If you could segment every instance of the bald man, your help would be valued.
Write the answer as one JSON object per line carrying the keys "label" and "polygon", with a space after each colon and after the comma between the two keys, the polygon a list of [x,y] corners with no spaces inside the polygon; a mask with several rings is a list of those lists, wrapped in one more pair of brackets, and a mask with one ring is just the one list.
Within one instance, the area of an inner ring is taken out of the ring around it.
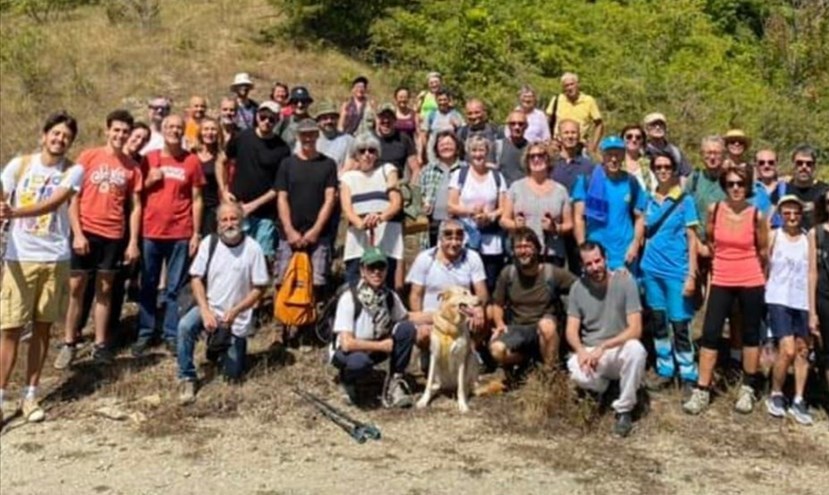
{"label": "bald man", "polygon": [[204,97],[198,96],[194,96],[190,98],[189,105],[187,109],[187,114],[184,133],[184,144],[186,149],[191,150],[196,146],[201,122],[205,117],[207,109],[207,101]]}
{"label": "bald man", "polygon": [[479,135],[491,141],[493,145],[490,148],[490,155],[487,160],[492,163],[497,163],[496,149],[495,142],[504,138],[502,131],[495,125],[489,122],[487,107],[480,99],[471,99],[466,104],[465,108],[466,124],[459,129],[457,135],[464,147],[468,138],[473,135]]}

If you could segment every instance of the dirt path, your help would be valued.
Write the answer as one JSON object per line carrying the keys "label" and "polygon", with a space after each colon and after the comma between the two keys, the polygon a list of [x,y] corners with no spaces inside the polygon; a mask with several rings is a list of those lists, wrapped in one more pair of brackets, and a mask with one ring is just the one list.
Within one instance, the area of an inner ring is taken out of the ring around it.
{"label": "dirt path", "polygon": [[[53,392],[47,400],[49,421],[32,426],[13,419],[0,436],[0,494],[190,494],[267,494],[366,493],[419,494],[452,493],[493,494],[662,493],[823,494],[829,480],[829,430],[825,416],[812,428],[800,428],[788,421],[772,422],[760,410],[747,417],[734,416],[724,398],[702,418],[683,417],[675,395],[654,398],[651,414],[639,422],[631,437],[622,441],[607,434],[613,421],[607,414],[583,432],[528,427],[520,415],[527,397],[521,392],[475,400],[470,415],[460,416],[449,399],[439,397],[429,411],[349,411],[382,427],[383,440],[359,445],[290,393],[293,384],[303,384],[342,405],[340,395],[320,363],[321,355],[296,353],[289,360],[253,349],[254,368],[247,383],[237,388],[215,381],[204,386],[195,405],[185,409],[175,406],[172,359],[159,356],[140,366],[124,355],[113,368],[102,374],[83,361],[70,373],[48,377],[45,387]],[[102,407],[130,417],[119,422],[99,415]]]}

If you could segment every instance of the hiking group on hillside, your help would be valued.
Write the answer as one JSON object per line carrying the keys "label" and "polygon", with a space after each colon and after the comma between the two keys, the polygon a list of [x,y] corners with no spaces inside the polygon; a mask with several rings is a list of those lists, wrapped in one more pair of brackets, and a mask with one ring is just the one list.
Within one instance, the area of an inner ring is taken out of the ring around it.
{"label": "hiking group on hillside", "polygon": [[[817,152],[807,144],[781,154],[771,148],[752,149],[752,139],[737,128],[702,138],[697,161],[669,139],[667,117],[655,111],[611,134],[594,98],[581,92],[576,74],[562,75],[562,91],[541,111],[533,88],[522,87],[502,126],[491,121],[484,101],[470,98],[461,111],[438,73],[428,73],[426,89],[413,97],[409,88],[397,88],[388,103],[375,103],[365,77],[354,78],[347,102],[315,102],[307,87],[276,83],[261,104],[250,97],[255,85],[247,73],[238,73],[214,114],[204,96],[193,96],[183,116],[171,112],[173,103],[163,95],[148,100],[148,123],[139,122],[125,109],[106,115],[105,143],[68,158],[79,125],[71,115],[59,111],[44,121],[40,150],[14,158],[1,170],[0,221],[5,231],[0,302],[0,412],[12,402],[7,390],[23,334],[31,327],[21,409],[27,422],[45,419],[37,391],[53,324],[62,325],[64,339],[53,366],[63,370],[76,363],[83,330],[90,315],[95,332],[91,359],[99,366],[112,364],[123,304],[128,297],[138,302],[137,337],[130,352],[138,360],[158,344],[177,359],[181,403],[195,401],[199,383],[193,356],[197,339],[207,337],[207,357],[233,382],[244,378],[248,337],[260,326],[264,312],[273,312],[279,326],[273,338],[275,347],[297,340],[324,322],[332,328],[331,360],[350,402],[363,404],[358,385],[379,362],[390,359],[390,372],[380,398],[388,408],[413,405],[407,371],[415,348],[427,366],[430,334],[442,292],[455,285],[469,289],[482,304],[470,309],[469,324],[479,365],[487,373],[500,369],[507,388],[518,387],[531,368],[565,369],[577,387],[613,403],[616,435],[628,436],[643,392],[681,387],[683,411],[698,415],[708,407],[719,380],[737,386],[735,411],[750,414],[763,395],[769,415],[813,424],[806,390],[821,385],[810,373],[814,365],[829,376],[829,186],[817,179]],[[701,332],[691,325],[698,311],[702,317]],[[417,256],[406,256],[406,245],[417,246]]]}

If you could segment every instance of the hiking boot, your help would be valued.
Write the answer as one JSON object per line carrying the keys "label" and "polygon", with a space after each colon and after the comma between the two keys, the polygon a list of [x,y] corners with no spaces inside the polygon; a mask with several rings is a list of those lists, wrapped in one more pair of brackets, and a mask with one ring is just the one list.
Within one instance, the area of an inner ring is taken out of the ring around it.
{"label": "hiking boot", "polygon": [[628,436],[632,430],[633,427],[632,422],[633,421],[631,412],[626,412],[624,413],[618,413],[616,416],[616,422],[613,428],[613,433],[618,436],[623,438]]}
{"label": "hiking boot", "polygon": [[657,374],[653,374],[645,379],[645,387],[648,391],[653,392],[658,392],[662,391],[666,389],[672,385],[674,381],[673,377],[665,377]]}
{"label": "hiking boot", "polygon": [[413,401],[407,384],[401,374],[395,374],[391,379],[386,393],[383,399],[383,406],[387,408],[407,408],[413,406]]}
{"label": "hiking boot", "polygon": [[694,388],[695,390],[696,384],[691,381],[683,381],[681,386],[682,396],[682,401],[687,401],[692,395]]}
{"label": "hiking boot", "polygon": [[36,399],[23,399],[21,406],[23,418],[28,422],[34,423],[41,422],[45,419],[45,413]]}
{"label": "hiking boot", "polygon": [[707,390],[701,389],[697,387],[693,389],[690,397],[682,406],[684,412],[693,415],[697,415],[704,411],[710,405],[710,392]]}
{"label": "hiking boot", "polygon": [[784,418],[786,411],[786,402],[784,396],[781,394],[773,394],[766,400],[766,405],[768,413],[773,417],[778,418]]}
{"label": "hiking boot", "polygon": [[196,399],[196,382],[189,380],[185,380],[180,384],[181,390],[179,396],[179,403],[182,405],[188,405],[193,403]]}
{"label": "hiking boot", "polygon": [[95,364],[107,366],[112,364],[114,361],[114,356],[113,354],[106,345],[98,345],[96,344],[93,349],[92,354],[92,359]]}
{"label": "hiking boot", "polygon": [[754,390],[752,387],[745,385],[741,385],[737,400],[734,407],[735,411],[744,414],[748,414],[753,411],[755,402],[756,400]]}
{"label": "hiking boot", "polygon": [[77,345],[74,343],[64,343],[61,347],[59,352],[54,362],[53,366],[55,369],[62,370],[71,366],[77,354]]}
{"label": "hiking boot", "polygon": [[134,358],[141,358],[145,356],[149,348],[149,340],[140,339],[135,342],[131,348],[131,353]]}
{"label": "hiking boot", "polygon": [[357,406],[359,403],[359,397],[356,385],[352,383],[343,382],[342,387],[345,394],[345,399],[350,405]]}
{"label": "hiking boot", "polygon": [[811,415],[805,402],[801,398],[801,400],[793,401],[787,412],[801,425],[809,426],[813,424],[813,419]]}

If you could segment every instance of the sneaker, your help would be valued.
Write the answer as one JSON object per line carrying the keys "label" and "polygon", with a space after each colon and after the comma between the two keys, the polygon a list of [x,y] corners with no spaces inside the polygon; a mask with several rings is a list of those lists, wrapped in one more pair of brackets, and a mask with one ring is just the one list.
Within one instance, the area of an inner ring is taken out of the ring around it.
{"label": "sneaker", "polygon": [[653,375],[646,378],[645,383],[645,387],[648,391],[653,392],[657,392],[662,391],[666,389],[672,385],[674,381],[673,377],[665,377],[657,374],[653,374]]}
{"label": "sneaker", "polygon": [[780,418],[784,417],[786,412],[786,402],[784,396],[781,394],[773,394],[766,399],[766,405],[768,413],[773,417]]}
{"label": "sneaker", "polygon": [[682,396],[682,401],[686,401],[692,397],[693,391],[696,387],[695,382],[689,381],[683,381],[681,386]]}
{"label": "sneaker", "polygon": [[389,408],[407,408],[413,406],[413,401],[407,384],[401,374],[395,374],[392,378],[384,398],[383,403],[384,407]]}
{"label": "sneaker", "polygon": [[623,438],[628,436],[633,428],[632,421],[632,415],[629,411],[624,413],[618,413],[616,416],[616,422],[613,428],[613,433],[618,436]]}
{"label": "sneaker", "polygon": [[135,358],[140,358],[145,356],[149,348],[149,341],[140,339],[134,343],[131,349],[132,356]]}
{"label": "sneaker", "polygon": [[735,411],[744,414],[748,414],[753,411],[755,402],[756,400],[754,390],[752,387],[745,385],[741,385],[737,400],[734,407]]}
{"label": "sneaker", "polygon": [[689,399],[682,406],[684,412],[693,415],[697,415],[704,411],[710,405],[710,391],[696,387],[693,390]]}
{"label": "sneaker", "polygon": [[35,423],[42,422],[45,418],[45,412],[40,406],[36,399],[23,399],[21,406],[23,416],[27,422]]}
{"label": "sneaker", "polygon": [[99,365],[111,365],[114,361],[114,356],[113,354],[106,345],[97,345],[97,344],[93,347],[92,358],[93,362]]}
{"label": "sneaker", "polygon": [[196,383],[190,380],[186,380],[181,383],[181,390],[179,396],[179,403],[182,405],[186,405],[191,404],[195,401],[196,397]]}
{"label": "sneaker", "polygon": [[788,413],[799,423],[802,425],[809,426],[813,424],[813,419],[809,411],[807,406],[803,400],[793,401],[791,405],[788,409]]}
{"label": "sneaker", "polygon": [[77,347],[75,343],[64,343],[61,347],[59,352],[54,362],[53,366],[55,369],[62,370],[71,366],[77,354]]}

